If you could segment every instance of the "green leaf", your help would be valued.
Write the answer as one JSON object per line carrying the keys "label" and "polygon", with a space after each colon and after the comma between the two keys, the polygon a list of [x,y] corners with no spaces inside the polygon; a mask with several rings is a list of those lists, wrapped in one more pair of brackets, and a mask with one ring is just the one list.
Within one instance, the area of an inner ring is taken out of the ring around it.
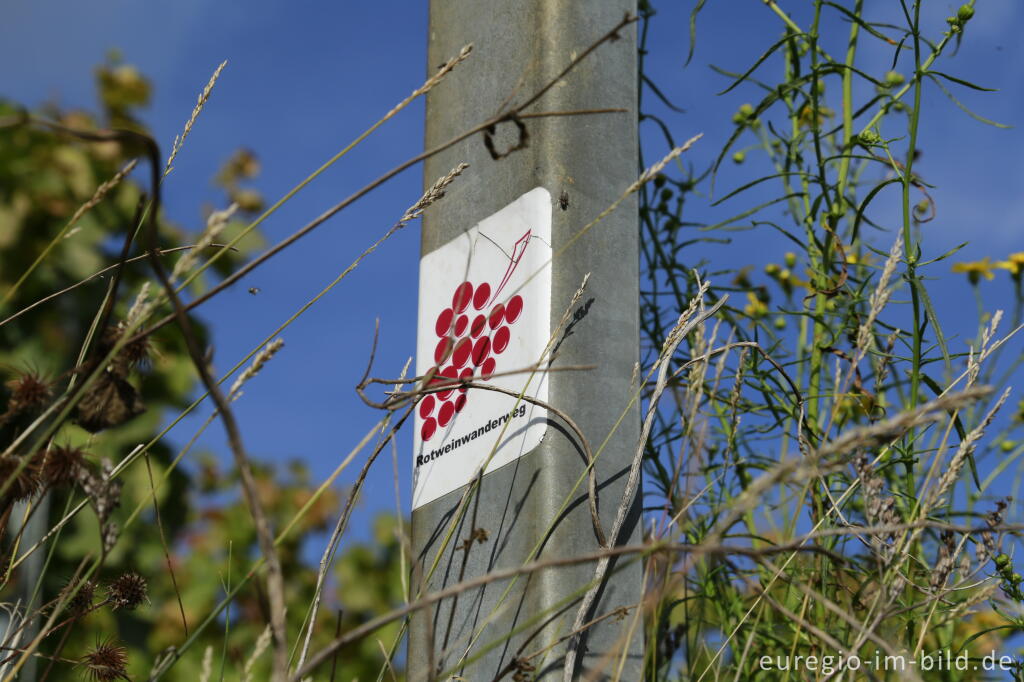
{"label": "green leaf", "polygon": [[789,200],[791,198],[801,196],[799,193],[792,193],[787,195],[770,200],[741,213],[714,224],[700,228],[703,231],[709,231],[725,227],[736,221],[740,220],[760,211],[762,209],[775,204]]}
{"label": "green leaf", "polygon": [[755,61],[753,65],[729,86],[724,90],[716,94],[719,95],[724,95],[732,90],[744,81],[766,60],[780,47],[784,45],[791,40],[798,37],[805,36],[807,34],[790,33],[775,43],[763,54]]}
{"label": "green leaf", "polygon": [[944,78],[950,81],[978,91],[989,92],[998,92],[998,89],[986,88],[970,82],[950,75],[945,73],[934,70],[928,70],[925,75],[938,76]]}
{"label": "green leaf", "polygon": [[698,0],[693,10],[691,11],[689,21],[689,34],[690,42],[685,65],[689,65],[694,53],[696,41],[696,24],[698,15],[705,5],[706,0]]}
{"label": "green leaf", "polygon": [[928,72],[927,74],[950,100],[959,108],[972,118],[980,122],[997,128],[1006,129],[1013,128],[1009,125],[1000,123],[984,117],[972,111],[957,98],[953,94],[932,72]]}

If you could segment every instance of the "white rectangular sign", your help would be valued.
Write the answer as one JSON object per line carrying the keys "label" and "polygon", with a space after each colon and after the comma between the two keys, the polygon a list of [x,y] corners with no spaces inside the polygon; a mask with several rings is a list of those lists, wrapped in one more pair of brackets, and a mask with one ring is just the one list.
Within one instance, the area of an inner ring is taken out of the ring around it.
{"label": "white rectangular sign", "polygon": [[[489,384],[547,401],[546,373],[515,372],[536,366],[549,342],[551,294],[551,196],[545,188],[535,188],[421,259],[416,372],[420,377],[434,370],[439,378],[465,378]],[[546,432],[547,410],[515,397],[488,390],[455,388],[424,395],[416,408],[413,467],[413,510],[469,483],[483,465],[485,473],[506,465],[537,447]]]}

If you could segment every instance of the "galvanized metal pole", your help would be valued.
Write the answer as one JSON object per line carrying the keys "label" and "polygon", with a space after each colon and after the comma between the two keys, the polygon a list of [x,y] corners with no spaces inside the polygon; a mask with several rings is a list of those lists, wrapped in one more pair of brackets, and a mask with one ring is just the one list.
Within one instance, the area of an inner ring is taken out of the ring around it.
{"label": "galvanized metal pole", "polygon": [[[639,408],[630,406],[632,373],[638,357],[638,238],[636,202],[628,200],[592,230],[563,250],[577,232],[620,196],[638,174],[636,41],[633,24],[586,58],[529,110],[560,111],[621,107],[628,113],[524,119],[529,146],[496,161],[478,136],[429,159],[424,172],[427,186],[462,161],[472,168],[429,213],[423,225],[422,254],[434,273],[467,265],[452,261],[439,268],[436,256],[481,221],[528,203],[523,224],[531,231],[550,217],[550,297],[543,335],[554,330],[585,275],[591,273],[586,293],[576,306],[571,331],[561,334],[556,365],[596,365],[596,370],[548,373],[546,396],[551,405],[569,414],[595,449],[614,431],[596,463],[603,528],[611,528],[639,435]],[[414,550],[431,591],[531,560],[577,556],[600,549],[588,509],[587,485],[579,487],[566,510],[563,503],[587,466],[578,437],[554,415],[542,412],[544,431],[540,444],[483,476],[478,491],[446,543],[447,531],[465,491],[465,485],[415,506],[412,522]],[[431,0],[428,60],[431,71],[471,42],[476,48],[471,59],[427,95],[426,148],[436,146],[495,113],[505,103],[523,102],[635,8],[635,0],[501,0]],[[410,680],[431,679],[430,670],[451,671],[475,682],[527,673],[530,679],[561,679],[565,641],[544,655],[524,659],[569,633],[582,594],[595,573],[593,563],[549,569],[517,580],[496,582],[415,614],[411,624],[408,665]],[[630,630],[632,610],[624,621],[611,618],[588,630],[576,675],[640,679],[642,627]],[[591,618],[639,603],[642,579],[639,564],[621,561],[604,585]],[[434,430],[447,422],[443,412],[418,423],[416,473],[433,460],[455,463],[470,448],[430,450],[443,437]],[[641,529],[639,499],[634,499],[619,544],[639,542]],[[420,354],[436,321],[421,297]],[[503,124],[494,143],[499,150],[517,141],[514,124]],[[436,318],[440,335],[460,312],[457,293],[449,315]],[[477,283],[478,308],[490,315],[491,293]],[[515,268],[521,241],[501,248]],[[525,243],[539,242],[535,231],[524,233]],[[420,287],[441,286],[426,276]],[[441,341],[437,358],[447,363]]]}

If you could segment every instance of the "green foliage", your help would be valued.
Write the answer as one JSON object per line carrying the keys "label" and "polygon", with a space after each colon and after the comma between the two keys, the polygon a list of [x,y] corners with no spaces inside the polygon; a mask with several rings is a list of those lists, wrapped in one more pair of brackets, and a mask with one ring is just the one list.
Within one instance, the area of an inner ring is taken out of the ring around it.
{"label": "green foliage", "polygon": [[[775,18],[781,35],[763,35],[769,49],[740,73],[716,67],[733,89],[759,96],[732,114],[733,131],[709,170],[662,176],[641,194],[641,227],[645,283],[641,312],[648,363],[652,363],[679,314],[708,279],[708,300],[731,296],[717,325],[696,330],[661,406],[646,453],[648,505],[656,510],[654,539],[670,542],[738,545],[756,554],[649,563],[659,600],[648,622],[649,679],[788,679],[756,667],[759,656],[862,654],[889,646],[900,651],[1011,652],[1006,639],[1021,626],[1019,580],[1006,553],[996,561],[1007,502],[994,498],[976,463],[985,459],[998,473],[1013,423],[984,441],[1006,379],[996,370],[997,320],[980,310],[973,358],[951,351],[926,285],[952,254],[933,254],[922,226],[935,216],[935,203],[917,169],[922,89],[944,82],[981,89],[936,69],[970,29],[973,2],[959,8],[942,34],[925,36],[918,2],[903,2],[905,24],[897,26],[872,21],[866,2],[804,2],[804,26],[780,3],[766,2],[765,18]],[[779,253],[734,271],[689,255],[703,243],[730,242],[736,233],[768,230],[779,235]],[[938,422],[913,423],[880,442],[855,438],[937,398],[985,382],[999,390],[952,410]],[[694,219],[696,193],[720,185],[731,153],[731,178],[750,173],[711,205],[740,204],[732,218],[710,224]],[[975,286],[999,267],[1019,279],[1015,253],[1005,261],[954,265]],[[872,75],[859,67],[867,50],[892,52],[893,70]],[[730,342],[746,344],[695,366],[691,361]],[[941,530],[964,519],[984,519],[981,530]],[[851,537],[851,530],[888,524],[897,529]],[[876,208],[882,195],[896,200],[897,215]],[[801,550],[757,556],[798,539]],[[823,460],[816,455],[839,441],[848,445]],[[998,371],[1012,371],[1021,361],[1017,356]]]}
{"label": "green foliage", "polygon": [[[174,666],[171,679],[199,679],[207,655],[218,678],[240,680],[247,665],[253,680],[268,678],[269,654],[255,656],[267,619],[266,594],[249,576],[252,558],[260,554],[256,534],[234,468],[221,469],[215,457],[201,454],[199,467],[181,464],[188,450],[174,451],[162,438],[168,414],[186,410],[195,396],[195,373],[179,333],[169,327],[118,353],[111,365],[122,392],[136,393],[144,410],[107,428],[81,428],[81,407],[55,428],[52,442],[73,449],[73,462],[58,483],[42,456],[27,451],[38,418],[57,396],[73,395],[73,386],[88,375],[91,354],[103,352],[129,318],[134,302],[152,300],[150,265],[137,244],[122,269],[107,332],[97,331],[124,240],[138,229],[144,191],[133,174],[117,182],[97,201],[94,194],[133,158],[118,142],[83,141],[43,127],[17,124],[0,128],[0,363],[7,384],[0,392],[0,450],[19,444],[1,462],[5,474],[25,480],[33,497],[33,516],[48,515],[44,527],[59,529],[42,551],[25,552],[39,537],[22,529],[25,506],[15,506],[12,492],[0,497],[3,508],[3,558],[20,564],[1,579],[4,602],[32,599],[30,634],[55,625],[39,647],[45,657],[26,665],[41,680],[79,679],[90,670],[123,667],[130,679],[145,679],[160,658],[181,645],[206,619],[212,619]],[[316,584],[305,539],[322,535],[340,512],[338,496],[330,489],[316,491],[302,462],[289,462],[286,468],[256,468],[258,497],[276,526],[296,520],[278,547],[287,582],[288,622],[299,633]],[[338,557],[312,644],[318,647],[330,639],[339,610],[346,625],[400,602],[396,539],[389,518],[380,518],[374,543],[354,546]],[[95,70],[102,116],[48,107],[39,115],[70,129],[89,132],[109,127],[146,131],[137,110],[148,104],[153,87],[143,75],[116,56]],[[215,178],[239,210],[218,235],[224,242],[239,236],[264,199],[250,184],[259,174],[259,162],[250,151],[239,150]],[[210,280],[234,270],[261,240],[252,231],[192,285],[193,292],[205,291]],[[337,668],[343,679],[368,678],[381,656],[374,643],[349,648]],[[145,598],[129,609],[110,596],[111,585],[126,572],[137,574],[145,587]],[[191,244],[198,236],[160,217],[159,231],[164,244]],[[24,116],[18,104],[0,101],[0,119],[9,122]],[[112,480],[107,478],[110,463],[124,463],[140,443],[145,449]],[[54,610],[62,596],[78,591],[69,608]],[[87,585],[73,578],[85,568],[92,571]],[[184,251],[164,255],[169,270]],[[207,332],[195,322],[200,339]]]}

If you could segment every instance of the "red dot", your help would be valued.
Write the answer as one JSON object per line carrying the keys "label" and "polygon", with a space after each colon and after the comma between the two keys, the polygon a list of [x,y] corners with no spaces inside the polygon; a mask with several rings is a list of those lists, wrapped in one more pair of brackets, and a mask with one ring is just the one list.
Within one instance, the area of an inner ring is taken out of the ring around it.
{"label": "red dot", "polygon": [[461,412],[466,403],[467,399],[465,395],[459,395],[455,402],[454,406],[455,412]]}
{"label": "red dot", "polygon": [[505,310],[505,318],[510,324],[516,321],[519,317],[523,308],[523,300],[520,295],[516,295],[509,300]]}
{"label": "red dot", "polygon": [[455,406],[451,401],[447,401],[441,404],[438,418],[438,422],[442,427],[448,425],[455,413]]}
{"label": "red dot", "polygon": [[509,327],[504,326],[497,330],[494,336],[493,349],[496,354],[502,353],[508,346],[510,339],[510,332]]}
{"label": "red dot", "polygon": [[504,314],[504,305],[499,303],[492,310],[489,316],[489,324],[492,330],[493,329],[497,328],[502,322]]}
{"label": "red dot", "polygon": [[466,309],[472,299],[473,293],[473,288],[472,284],[468,282],[463,282],[456,290],[453,296],[453,307],[456,312],[461,313]]}
{"label": "red dot", "polygon": [[493,374],[496,367],[496,363],[493,358],[489,358],[483,363],[482,372],[482,376],[484,380],[489,380]]}
{"label": "red dot", "polygon": [[457,343],[452,357],[452,361],[455,367],[462,367],[467,361],[473,348],[473,342],[468,338],[463,338]]}
{"label": "red dot", "polygon": [[424,441],[428,441],[434,435],[437,426],[436,421],[432,418],[426,419],[421,428],[421,439]]}
{"label": "red dot", "polygon": [[429,417],[434,409],[435,399],[433,395],[427,394],[421,401],[419,407],[419,413],[421,418],[425,419]]}
{"label": "red dot", "polygon": [[439,364],[443,363],[450,355],[454,343],[451,338],[447,337],[440,339],[435,349],[434,358],[436,363]]}
{"label": "red dot", "polygon": [[[473,375],[473,369],[466,367],[468,368],[464,368],[460,374],[460,379],[471,379]],[[468,389],[464,386],[457,389],[461,393],[465,393]]]}
{"label": "red dot", "polygon": [[474,365],[478,366],[486,359],[490,352],[491,340],[487,337],[481,337],[476,342],[474,346],[472,356]]}
{"label": "red dot", "polygon": [[486,283],[482,283],[477,289],[474,295],[473,300],[474,307],[478,310],[482,309],[488,302],[490,295],[490,286]]}
{"label": "red dot", "polygon": [[456,321],[455,326],[455,336],[462,336],[465,332],[468,325],[468,317],[465,315],[460,315]]}
{"label": "red dot", "polygon": [[[458,370],[453,366],[447,367],[439,373],[440,379],[439,383],[446,383],[449,381],[458,377]],[[439,391],[436,396],[441,400],[445,400],[452,392],[453,388],[448,388],[447,390]]]}
{"label": "red dot", "polygon": [[484,329],[486,325],[486,317],[482,314],[476,316],[470,327],[470,334],[474,337],[478,336]]}
{"label": "red dot", "polygon": [[450,309],[446,307],[439,315],[435,324],[435,331],[438,336],[441,337],[447,336],[451,328],[454,312]]}

